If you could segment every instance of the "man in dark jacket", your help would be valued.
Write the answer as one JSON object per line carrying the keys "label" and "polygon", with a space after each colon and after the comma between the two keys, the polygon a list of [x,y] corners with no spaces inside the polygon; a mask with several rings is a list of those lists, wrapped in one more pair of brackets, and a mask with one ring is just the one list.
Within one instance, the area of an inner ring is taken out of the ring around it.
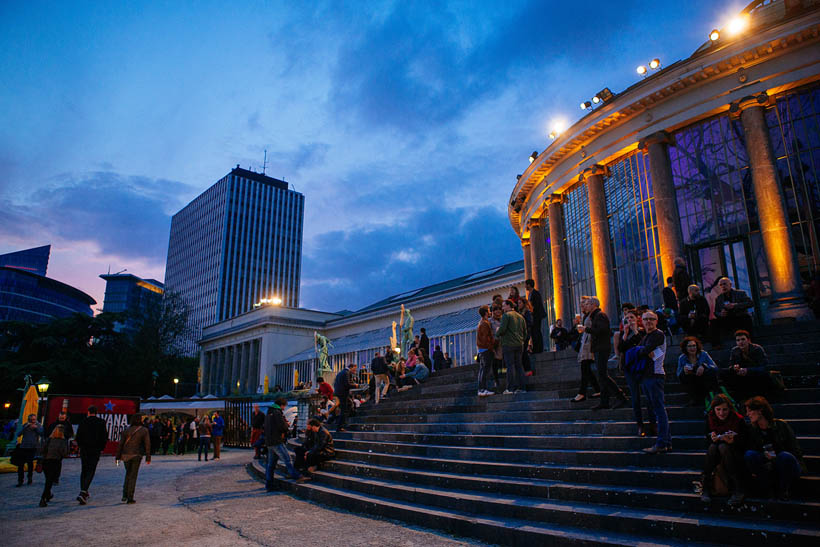
{"label": "man in dark jacket", "polygon": [[345,430],[346,420],[349,413],[349,395],[352,388],[358,387],[358,384],[352,383],[350,379],[352,374],[356,372],[357,364],[351,364],[346,368],[338,373],[334,381],[334,392],[340,403],[340,411],[336,431],[341,432]]}
{"label": "man in dark jacket", "polygon": [[752,331],[753,321],[748,310],[753,307],[754,303],[745,291],[737,290],[732,287],[732,281],[726,276],[717,281],[720,292],[715,301],[714,310],[715,319],[713,323],[714,330],[713,334],[714,340],[719,343],[721,338],[727,331],[731,334],[738,330]]}
{"label": "man in dark jacket", "polygon": [[261,449],[257,442],[262,434],[265,422],[265,414],[260,411],[258,405],[253,405],[253,413],[251,419],[251,440],[250,438],[251,445],[255,447],[254,459],[261,459],[260,451]]}
{"label": "man in dark jacket", "polygon": [[535,288],[533,279],[528,279],[524,282],[528,300],[533,309],[532,314],[532,330],[531,334],[532,342],[532,353],[537,354],[543,352],[544,346],[542,327],[542,322],[546,315],[544,307],[543,299],[539,292]]}
{"label": "man in dark jacket", "polygon": [[318,465],[322,462],[331,459],[335,456],[335,452],[332,435],[321,424],[317,419],[311,419],[308,423],[305,440],[302,446],[295,447],[296,461],[296,467],[301,470],[311,473],[315,472]]}
{"label": "man in dark jacket", "polygon": [[743,330],[738,330],[735,334],[736,345],[732,350],[729,359],[728,367],[720,369],[719,374],[720,380],[733,395],[742,398],[758,395],[771,396],[774,385],[767,368],[768,360],[765,350],[758,344],[751,343],[750,334]]}
{"label": "man in dark jacket", "polygon": [[425,364],[428,368],[432,366],[432,363],[430,359],[430,342],[426,332],[426,328],[421,328],[420,331],[421,335],[420,338],[419,347],[424,351],[423,355]]}
{"label": "man in dark jacket", "polygon": [[444,355],[442,351],[440,346],[436,346],[434,351],[432,355],[433,366],[433,370],[442,370],[446,367]]}
{"label": "man in dark jacket", "polygon": [[87,416],[78,426],[76,438],[80,453],[81,461],[80,492],[76,499],[82,505],[87,504],[89,497],[89,488],[94,477],[101,453],[104,449],[108,440],[108,434],[105,421],[98,417],[96,406],[92,405],[88,407]]}
{"label": "man in dark jacket", "polygon": [[388,369],[387,364],[383,356],[378,351],[371,363],[371,372],[373,375],[374,386],[375,404],[379,404],[381,398],[387,398],[387,395],[390,384],[390,380],[388,374]]}
{"label": "man in dark jacket", "polygon": [[691,278],[687,270],[685,260],[681,257],[677,257],[674,261],[675,266],[672,276],[676,295],[678,301],[685,299],[688,295],[688,288],[692,283]]}
{"label": "man in dark jacket", "polygon": [[626,404],[626,398],[623,392],[608,374],[608,361],[612,350],[611,331],[610,322],[607,316],[600,308],[600,302],[595,296],[582,301],[583,312],[590,314],[591,320],[590,334],[591,338],[590,345],[590,351],[594,354],[599,384],[601,388],[601,396],[599,404],[592,410],[610,409],[609,398],[613,396],[617,399],[612,408],[620,408]]}
{"label": "man in dark jacket", "polygon": [[678,300],[684,300],[684,298],[678,298],[674,288],[674,282],[673,277],[667,277],[667,286],[664,287],[662,291],[662,296],[665,308],[671,309],[677,312],[679,308]]}
{"label": "man in dark jacket", "polygon": [[295,480],[299,479],[300,475],[293,466],[289,453],[285,445],[289,428],[282,409],[287,406],[287,398],[277,398],[269,408],[264,423],[265,442],[267,446],[266,488],[269,492],[275,490],[274,475],[279,459],[283,461],[290,477]]}

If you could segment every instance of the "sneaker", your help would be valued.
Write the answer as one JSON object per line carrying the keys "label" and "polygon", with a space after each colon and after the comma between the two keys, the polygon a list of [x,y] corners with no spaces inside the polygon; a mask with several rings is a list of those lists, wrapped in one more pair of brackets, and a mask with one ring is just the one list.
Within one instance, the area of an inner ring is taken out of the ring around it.
{"label": "sneaker", "polygon": [[508,390],[504,390],[502,394],[509,395],[509,394],[513,394],[514,392],[507,389]]}
{"label": "sneaker", "polygon": [[81,494],[76,498],[80,505],[86,505],[87,503],[87,499]]}
{"label": "sneaker", "polygon": [[495,395],[495,392],[489,390],[485,390],[484,395],[486,396],[490,396]]}

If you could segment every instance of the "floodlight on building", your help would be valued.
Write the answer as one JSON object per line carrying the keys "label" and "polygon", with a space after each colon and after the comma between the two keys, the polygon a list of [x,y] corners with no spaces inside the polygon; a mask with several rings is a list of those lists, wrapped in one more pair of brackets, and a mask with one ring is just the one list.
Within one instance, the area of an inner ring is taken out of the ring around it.
{"label": "floodlight on building", "polygon": [[537,157],[538,156],[538,152],[537,151],[533,151],[533,152],[529,157],[529,163],[533,163]]}
{"label": "floodlight on building", "polygon": [[580,104],[580,108],[583,110],[590,110],[592,107],[592,103],[589,101],[585,101]]}
{"label": "floodlight on building", "polygon": [[[602,90],[595,94],[595,97],[593,97],[593,102],[598,103],[596,102],[601,102],[605,103],[611,100],[614,96],[614,95],[609,88],[605,87]],[[598,101],[595,100],[597,97]]]}
{"label": "floodlight on building", "polygon": [[655,58],[650,61],[649,66],[650,69],[655,70],[659,68],[661,64],[659,58]]}
{"label": "floodlight on building", "polygon": [[400,347],[395,347],[394,350],[397,353],[401,352],[400,351]]}
{"label": "floodlight on building", "polygon": [[549,133],[549,137],[552,141],[553,140],[557,137],[557,133],[554,131],[553,131]]}
{"label": "floodlight on building", "polygon": [[749,22],[749,16],[746,14],[740,14],[730,20],[726,27],[727,31],[729,32],[730,36],[735,36],[745,31],[748,26]]}
{"label": "floodlight on building", "polygon": [[597,104],[601,102],[601,100],[597,95],[592,98],[592,103]]}
{"label": "floodlight on building", "polygon": [[639,75],[643,76],[647,73],[647,69],[646,66],[642,65],[639,65],[636,70]]}
{"label": "floodlight on building", "polygon": [[714,29],[709,33],[709,38],[712,42],[716,42],[720,37],[720,33],[718,29]]}

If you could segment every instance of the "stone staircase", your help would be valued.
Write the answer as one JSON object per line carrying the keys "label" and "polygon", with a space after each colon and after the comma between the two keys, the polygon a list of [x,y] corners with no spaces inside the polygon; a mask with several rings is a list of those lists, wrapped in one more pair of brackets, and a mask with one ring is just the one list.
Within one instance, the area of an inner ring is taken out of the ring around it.
{"label": "stone staircase", "polygon": [[[351,419],[348,431],[334,435],[338,455],[305,484],[280,481],[296,494],[321,503],[440,530],[493,544],[510,545],[562,544],[667,545],[719,544],[820,545],[820,323],[770,327],[758,339],[770,355],[770,368],[780,370],[789,389],[774,406],[776,416],[789,420],[798,437],[809,468],[788,502],[750,498],[740,508],[730,508],[721,498],[706,507],[692,489],[699,477],[705,450],[703,409],[686,406],[686,397],[674,375],[678,350],[673,345],[667,355],[667,403],[672,429],[674,453],[652,456],[641,453],[654,439],[638,437],[630,408],[592,412],[596,399],[575,405],[568,401],[577,391],[578,368],[574,352],[540,354],[526,394],[476,397],[476,366],[465,366],[434,373],[423,385],[393,396],[378,406],[367,405],[359,415]],[[709,351],[718,363],[727,360],[729,349]]]}

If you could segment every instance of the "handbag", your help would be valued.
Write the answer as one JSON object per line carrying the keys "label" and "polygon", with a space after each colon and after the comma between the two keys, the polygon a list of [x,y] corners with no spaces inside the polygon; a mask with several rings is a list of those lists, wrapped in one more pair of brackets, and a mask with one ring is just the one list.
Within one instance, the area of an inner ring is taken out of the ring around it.
{"label": "handbag", "polygon": [[39,459],[36,463],[34,471],[41,474],[43,472],[43,468],[42,464],[40,460]]}
{"label": "handbag", "polygon": [[711,494],[718,496],[725,496],[729,494],[728,479],[724,468],[722,464],[719,464],[713,473],[711,489]]}

